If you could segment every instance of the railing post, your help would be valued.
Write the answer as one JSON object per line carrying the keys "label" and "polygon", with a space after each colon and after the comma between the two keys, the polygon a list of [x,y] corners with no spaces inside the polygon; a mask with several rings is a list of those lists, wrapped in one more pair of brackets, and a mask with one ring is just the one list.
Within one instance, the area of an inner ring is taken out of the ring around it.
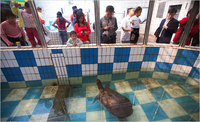
{"label": "railing post", "polygon": [[95,29],[96,43],[98,46],[101,44],[100,39],[100,0],[94,0],[94,4],[95,14]]}
{"label": "railing post", "polygon": [[145,32],[143,42],[144,45],[147,45],[149,34],[150,27],[152,15],[153,13],[153,11],[155,0],[150,0],[149,3],[148,12],[146,24],[145,28]]}
{"label": "railing post", "polygon": [[34,22],[36,26],[36,28],[38,32],[42,45],[42,47],[46,47],[45,48],[47,47],[46,42],[43,31],[42,27],[43,28],[41,23],[40,22],[39,17],[37,12],[36,7],[34,0],[28,0],[29,5],[33,16]]}
{"label": "railing post", "polygon": [[180,44],[179,42],[179,46],[184,47],[190,32],[191,32],[191,30],[193,26],[193,24],[197,15],[199,12],[199,1],[195,1],[193,7],[191,11],[191,13],[186,25],[185,24],[184,31],[183,30],[182,34],[179,40]]}

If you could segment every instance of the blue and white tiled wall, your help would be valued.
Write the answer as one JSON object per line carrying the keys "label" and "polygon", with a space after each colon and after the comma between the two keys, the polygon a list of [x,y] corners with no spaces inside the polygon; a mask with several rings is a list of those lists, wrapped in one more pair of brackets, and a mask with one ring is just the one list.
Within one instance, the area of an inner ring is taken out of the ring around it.
{"label": "blue and white tiled wall", "polygon": [[164,72],[176,74],[178,71],[178,74],[188,77],[189,76],[193,78],[199,79],[200,65],[200,60],[199,51],[196,50],[178,49],[174,47],[114,47],[100,47],[99,48],[93,47],[69,48],[55,49],[51,48],[45,49],[21,50],[1,50],[1,82],[11,83],[12,82],[26,82],[27,87],[27,81],[34,81],[55,79],[65,77],[79,77],[89,75],[97,75],[118,72],[145,71],[149,71]]}

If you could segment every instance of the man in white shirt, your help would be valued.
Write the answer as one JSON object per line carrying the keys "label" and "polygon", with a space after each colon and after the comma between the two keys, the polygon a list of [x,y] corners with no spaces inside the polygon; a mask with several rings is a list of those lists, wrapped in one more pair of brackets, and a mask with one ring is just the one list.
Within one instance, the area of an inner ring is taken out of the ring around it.
{"label": "man in white shirt", "polygon": [[128,8],[127,12],[127,16],[122,20],[121,29],[122,27],[121,32],[121,36],[120,41],[123,43],[130,43],[130,36],[132,30],[134,30],[130,27],[132,26],[131,21],[131,17],[134,16],[134,8]]}

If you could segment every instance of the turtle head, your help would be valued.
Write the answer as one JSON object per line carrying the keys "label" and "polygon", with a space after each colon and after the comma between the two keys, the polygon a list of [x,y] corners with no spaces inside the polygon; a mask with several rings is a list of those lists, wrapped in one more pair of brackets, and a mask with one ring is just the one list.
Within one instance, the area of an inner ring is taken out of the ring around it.
{"label": "turtle head", "polygon": [[100,92],[103,92],[104,90],[104,89],[100,80],[98,79],[97,78],[96,83]]}

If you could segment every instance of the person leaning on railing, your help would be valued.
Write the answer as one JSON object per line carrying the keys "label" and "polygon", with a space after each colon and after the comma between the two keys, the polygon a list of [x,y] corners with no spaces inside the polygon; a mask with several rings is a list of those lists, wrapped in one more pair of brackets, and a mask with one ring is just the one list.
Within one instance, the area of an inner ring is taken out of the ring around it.
{"label": "person leaning on railing", "polygon": [[89,35],[91,32],[90,26],[88,22],[84,21],[84,14],[81,13],[76,15],[77,17],[77,22],[74,27],[74,29],[76,32],[79,39],[85,44],[89,44],[90,42],[90,36]]}
{"label": "person leaning on railing", "polygon": [[107,6],[106,8],[106,12],[105,16],[101,18],[100,22],[101,36],[101,43],[105,43],[109,44],[112,43],[116,43],[116,35],[117,37],[116,30],[118,29],[117,20],[113,15],[114,15],[114,7],[112,6]]}
{"label": "person leaning on railing", "polygon": [[22,27],[19,27],[18,22],[16,20],[16,16],[10,11],[11,12],[7,12],[7,20],[1,23],[0,26],[1,29],[0,34],[1,38],[6,45],[9,46],[16,46],[16,42],[19,42],[22,46],[26,46],[29,44],[26,42],[25,33]]}

